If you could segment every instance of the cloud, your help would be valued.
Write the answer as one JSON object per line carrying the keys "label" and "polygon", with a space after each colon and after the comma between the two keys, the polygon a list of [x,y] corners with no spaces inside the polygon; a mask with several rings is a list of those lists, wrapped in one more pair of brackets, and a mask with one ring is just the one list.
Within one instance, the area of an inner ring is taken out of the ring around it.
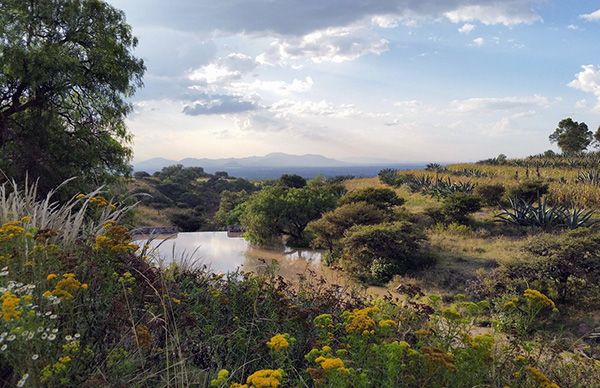
{"label": "cloud", "polygon": [[318,101],[296,100],[285,99],[276,102],[269,107],[269,110],[276,113],[278,117],[286,117],[290,115],[299,116],[320,116],[332,118],[367,118],[388,117],[389,113],[374,113],[361,111],[352,104],[334,104],[325,100]]}
{"label": "cloud", "polygon": [[569,87],[585,92],[593,94],[597,99],[597,104],[594,110],[600,110],[600,66],[590,65],[582,65],[582,71],[575,75],[576,78],[568,84]]}
{"label": "cloud", "polygon": [[578,25],[570,24],[567,27],[567,29],[576,31],[581,29]]}
{"label": "cloud", "polygon": [[310,60],[315,63],[331,62],[338,63],[353,60],[370,53],[378,55],[388,50],[388,41],[381,38],[367,28],[360,26],[348,26],[350,27],[330,28],[313,32],[298,38],[275,39],[268,50],[257,57],[257,62],[264,64],[277,65],[289,64],[295,61]]}
{"label": "cloud", "polygon": [[232,53],[224,57],[219,58],[216,62],[205,65],[197,69],[191,71],[188,75],[188,79],[196,82],[202,85],[225,84],[235,80],[239,80],[244,75],[255,69],[257,65],[256,61],[252,57],[239,53]]}
{"label": "cloud", "polygon": [[580,18],[589,22],[595,21],[599,21],[600,19],[600,9],[597,10],[591,13],[579,15]]}
{"label": "cloud", "polygon": [[486,25],[494,25],[501,24],[506,26],[510,26],[520,24],[530,24],[541,21],[543,19],[529,7],[532,2],[522,1],[504,1],[502,2],[492,2],[488,5],[487,2],[479,2],[484,4],[476,4],[459,6],[459,7],[444,14],[451,22],[458,23],[478,21]]}
{"label": "cloud", "polygon": [[547,108],[551,103],[547,97],[536,95],[533,96],[519,97],[483,98],[473,98],[461,100],[455,100],[450,103],[450,111],[461,113],[476,112],[487,112],[504,111],[518,109]]}
{"label": "cloud", "polygon": [[484,38],[482,37],[478,37],[474,39],[473,40],[472,42],[474,46],[481,47],[485,42]]}
{"label": "cloud", "polygon": [[468,23],[466,23],[459,28],[458,29],[459,32],[464,34],[468,34],[473,31],[476,27],[475,25]]}
{"label": "cloud", "polygon": [[209,95],[196,100],[191,103],[184,106],[183,113],[190,116],[208,115],[225,114],[238,113],[256,110],[261,106],[255,101],[247,100],[240,96],[226,95]]}
{"label": "cloud", "polygon": [[[111,0],[111,3],[125,10],[129,17],[130,13],[136,17],[132,21],[154,25],[166,25],[175,29],[212,32],[299,36],[332,27],[343,27],[359,22],[370,21],[373,17],[379,26],[388,28],[402,22],[409,23],[415,20],[436,20],[443,16],[456,23],[479,21],[484,24],[502,24],[506,25],[527,24],[542,20],[540,16],[532,9],[537,0],[404,0],[366,0],[358,1],[336,0],[306,0],[302,1],[290,0],[233,0],[225,1],[191,0]],[[136,9],[144,9],[143,13],[128,12]]]}
{"label": "cloud", "polygon": [[406,100],[398,101],[394,102],[393,106],[401,108],[401,110],[413,113],[417,111],[423,107],[423,103],[421,101],[412,99],[414,100]]}
{"label": "cloud", "polygon": [[293,93],[301,93],[309,91],[315,83],[309,75],[303,80],[295,79],[291,82],[279,81],[265,81],[257,79],[251,82],[232,82],[228,88],[234,92],[243,94],[256,93],[260,91],[268,92],[277,95],[289,95]]}

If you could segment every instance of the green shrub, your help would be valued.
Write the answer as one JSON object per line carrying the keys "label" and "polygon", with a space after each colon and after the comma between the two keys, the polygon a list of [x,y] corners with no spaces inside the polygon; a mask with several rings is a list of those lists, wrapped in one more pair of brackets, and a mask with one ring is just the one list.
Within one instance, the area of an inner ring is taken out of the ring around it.
{"label": "green shrub", "polygon": [[[426,256],[423,246],[427,236],[416,225],[405,221],[399,222],[355,226],[349,229],[342,240],[344,260],[358,271],[359,275],[366,275],[368,279],[373,271],[377,273],[377,278],[370,280],[381,281],[387,281],[396,273],[405,273],[422,267],[432,261]],[[384,273],[374,267],[385,268]]]}
{"label": "green shrub", "polygon": [[442,206],[440,210],[446,222],[451,223],[453,222],[466,224],[469,220],[469,215],[480,210],[481,208],[481,200],[476,196],[472,194],[459,192],[451,194],[444,199]]}
{"label": "green shrub", "polygon": [[475,192],[481,199],[483,204],[487,206],[497,206],[500,202],[505,192],[505,187],[500,183],[496,184],[483,184],[476,187]]}

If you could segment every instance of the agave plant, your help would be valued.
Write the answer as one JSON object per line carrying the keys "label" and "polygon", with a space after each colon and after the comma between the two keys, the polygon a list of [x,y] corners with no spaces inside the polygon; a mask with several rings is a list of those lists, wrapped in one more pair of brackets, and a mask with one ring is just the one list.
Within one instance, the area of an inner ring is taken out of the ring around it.
{"label": "agave plant", "polygon": [[526,201],[521,199],[515,198],[509,198],[509,207],[502,207],[501,212],[495,216],[499,221],[510,224],[521,226],[526,226],[530,225],[529,217],[529,213],[531,205]]}
{"label": "agave plant", "polygon": [[579,173],[576,179],[576,183],[591,184],[596,186],[600,185],[600,170],[594,170],[583,171]]}
{"label": "agave plant", "polygon": [[572,229],[575,229],[580,227],[591,226],[599,222],[597,220],[593,220],[592,218],[596,212],[593,210],[587,210],[581,207],[574,205],[570,207],[564,207],[562,215],[562,221],[565,227]]}
{"label": "agave plant", "polygon": [[561,225],[562,223],[562,217],[563,211],[562,207],[551,207],[547,205],[546,198],[542,199],[538,196],[537,206],[529,205],[528,210],[528,216],[529,224],[541,228],[549,228]]}
{"label": "agave plant", "polygon": [[599,221],[592,219],[595,213],[593,210],[588,210],[574,205],[569,207],[561,206],[552,207],[547,205],[546,200],[538,197],[537,205],[531,204],[524,200],[520,199],[510,199],[508,207],[504,208],[495,216],[499,221],[510,224],[521,226],[533,226],[546,229],[556,227],[564,227],[574,229],[586,226],[591,226]]}

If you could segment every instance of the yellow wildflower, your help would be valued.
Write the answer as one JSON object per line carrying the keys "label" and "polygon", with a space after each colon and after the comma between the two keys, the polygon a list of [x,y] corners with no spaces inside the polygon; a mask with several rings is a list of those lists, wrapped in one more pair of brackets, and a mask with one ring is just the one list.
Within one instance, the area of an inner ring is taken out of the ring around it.
{"label": "yellow wildflower", "polygon": [[[65,300],[69,300],[73,298],[76,291],[82,288],[87,289],[87,284],[83,283],[76,279],[76,275],[73,273],[64,273],[62,279],[57,282],[53,290],[49,290],[43,293],[43,296],[46,297],[55,296]],[[51,274],[46,277],[50,280],[59,277],[55,274]]]}
{"label": "yellow wildflower", "polygon": [[283,349],[287,349],[289,347],[289,343],[287,338],[287,334],[277,334],[271,338],[267,343],[267,346],[271,349],[275,351],[279,351]]}
{"label": "yellow wildflower", "polygon": [[387,320],[383,320],[379,321],[379,327],[383,328],[392,327],[396,325],[396,323],[394,320],[386,319]]}
{"label": "yellow wildflower", "polygon": [[529,372],[530,372],[534,380],[535,380],[540,384],[540,388],[561,388],[557,384],[553,382],[539,369],[535,367],[530,366],[526,366],[525,369]]}
{"label": "yellow wildflower", "polygon": [[315,362],[319,363],[322,368],[327,370],[328,369],[333,369],[344,368],[345,366],[344,361],[340,358],[330,358],[321,356],[317,358],[316,357]]}
{"label": "yellow wildflower", "polygon": [[70,362],[72,360],[70,356],[63,356],[59,358],[58,362],[62,364],[66,364]]}
{"label": "yellow wildflower", "polygon": [[18,320],[21,317],[22,313],[18,308],[20,302],[20,298],[11,292],[7,290],[0,298],[2,302],[2,316],[5,321],[8,321],[12,319]]}
{"label": "yellow wildflower", "polygon": [[345,327],[346,331],[349,333],[364,333],[365,332],[370,333],[375,327],[375,323],[374,319],[370,317],[371,313],[379,311],[378,307],[368,307],[361,309],[355,309],[351,312],[346,314],[348,322]]}
{"label": "yellow wildflower", "polygon": [[52,280],[56,278],[57,276],[56,274],[52,273],[47,275],[47,280]]}
{"label": "yellow wildflower", "polygon": [[554,310],[556,309],[555,303],[549,298],[545,295],[539,291],[534,289],[525,289],[523,296],[529,300],[535,302],[539,303],[545,307]]}
{"label": "yellow wildflower", "polygon": [[277,388],[281,385],[281,381],[283,377],[283,371],[281,370],[264,369],[255,372],[247,378],[247,384],[257,388]]}

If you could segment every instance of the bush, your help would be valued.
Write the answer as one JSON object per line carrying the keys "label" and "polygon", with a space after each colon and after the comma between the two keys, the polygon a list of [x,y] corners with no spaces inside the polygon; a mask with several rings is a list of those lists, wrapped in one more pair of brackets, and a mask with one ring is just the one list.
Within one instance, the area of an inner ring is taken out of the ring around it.
{"label": "bush", "polygon": [[[400,222],[355,226],[348,231],[342,241],[344,260],[358,271],[359,275],[366,276],[367,280],[384,281],[390,280],[394,274],[400,274],[420,268],[430,263],[430,259],[424,254],[423,243],[426,239],[425,234],[414,224],[404,221]],[[376,279],[371,276],[372,272],[378,273]],[[386,268],[383,273],[377,268]]]}
{"label": "bush", "polygon": [[483,204],[487,206],[497,206],[500,202],[505,192],[505,188],[502,184],[498,183],[499,184],[486,184],[480,185],[476,187],[475,192],[481,199]]}
{"label": "bush", "polygon": [[531,203],[535,202],[538,198],[548,193],[549,189],[549,184],[541,180],[526,180],[521,182],[516,186],[511,188],[507,193],[507,197],[510,199],[516,199],[526,201],[527,203]]}
{"label": "bush", "polygon": [[183,232],[193,232],[197,231],[202,227],[203,223],[203,219],[199,216],[195,214],[187,212],[177,212],[169,215],[169,220]]}
{"label": "bush", "polygon": [[450,223],[454,222],[459,223],[468,223],[469,219],[469,215],[480,210],[481,208],[481,200],[476,196],[472,194],[458,192],[451,194],[445,198],[442,206],[440,210],[445,220],[445,222]]}
{"label": "bush", "polygon": [[340,241],[347,230],[356,225],[369,225],[383,222],[386,218],[386,214],[380,209],[372,205],[365,202],[356,202],[343,205],[331,211],[324,213],[320,219],[313,221],[308,225],[307,230],[313,237],[311,245],[315,248],[327,249],[331,255],[339,252],[340,248]]}

